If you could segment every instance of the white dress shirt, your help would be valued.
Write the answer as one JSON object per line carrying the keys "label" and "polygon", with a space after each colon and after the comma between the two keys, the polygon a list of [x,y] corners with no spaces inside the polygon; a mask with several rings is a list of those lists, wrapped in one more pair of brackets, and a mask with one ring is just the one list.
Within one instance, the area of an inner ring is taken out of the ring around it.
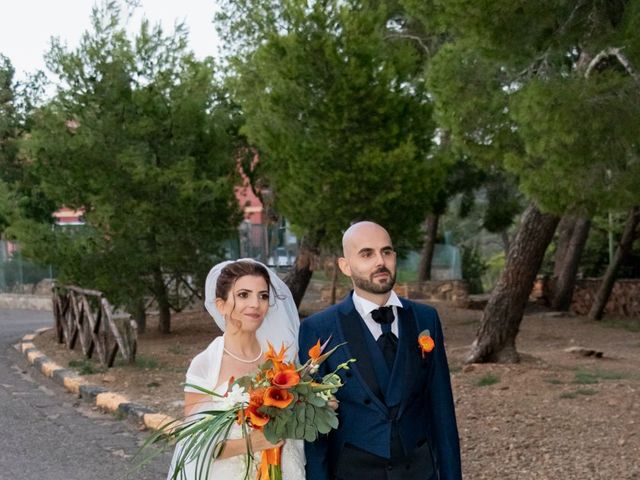
{"label": "white dress shirt", "polygon": [[[373,320],[371,313],[374,310],[380,308],[380,306],[360,296],[354,291],[352,297],[354,305],[357,311],[363,319],[367,327],[376,341],[382,333],[382,329],[381,325]],[[381,306],[391,306],[394,314],[394,320],[391,326],[391,330],[397,337],[399,336],[398,321],[398,308],[403,308],[400,300],[395,292],[392,289],[390,296],[386,303]]]}

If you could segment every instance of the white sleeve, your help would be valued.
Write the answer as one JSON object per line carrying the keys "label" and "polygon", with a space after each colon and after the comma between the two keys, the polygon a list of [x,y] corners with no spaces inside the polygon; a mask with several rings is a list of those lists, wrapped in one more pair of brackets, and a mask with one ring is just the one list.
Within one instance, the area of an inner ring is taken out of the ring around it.
{"label": "white sleeve", "polygon": [[186,384],[183,390],[186,392],[203,394],[204,392],[198,390],[188,385],[190,384],[198,386],[212,391],[216,386],[211,382],[215,381],[211,377],[211,367],[207,360],[209,356],[206,350],[197,355],[192,361],[186,373]]}

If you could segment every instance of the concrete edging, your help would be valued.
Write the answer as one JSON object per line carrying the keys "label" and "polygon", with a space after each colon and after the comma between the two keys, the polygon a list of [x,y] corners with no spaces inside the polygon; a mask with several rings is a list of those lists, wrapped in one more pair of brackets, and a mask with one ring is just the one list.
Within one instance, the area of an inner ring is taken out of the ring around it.
{"label": "concrete edging", "polygon": [[43,353],[36,349],[33,340],[36,336],[51,329],[53,327],[46,327],[37,330],[33,333],[24,335],[19,343],[13,346],[23,354],[31,365],[45,375],[85,402],[93,404],[105,412],[117,415],[126,418],[153,430],[158,430],[168,423],[175,421],[173,417],[156,411],[146,406],[132,402],[124,395],[110,391],[103,387],[90,384],[87,380],[72,370],[64,368],[50,359]]}

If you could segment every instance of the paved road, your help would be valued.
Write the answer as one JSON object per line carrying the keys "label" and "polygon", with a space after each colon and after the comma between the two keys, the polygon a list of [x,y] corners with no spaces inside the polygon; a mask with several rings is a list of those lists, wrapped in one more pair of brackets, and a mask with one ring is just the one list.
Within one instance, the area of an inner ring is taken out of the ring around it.
{"label": "paved road", "polygon": [[128,460],[136,452],[144,437],[133,425],[92,409],[90,405],[81,401],[28,365],[23,356],[12,347],[23,335],[41,327],[51,325],[51,313],[45,312],[0,309],[0,480],[116,480],[125,479],[148,480],[165,478],[170,454],[163,454],[141,471],[131,473],[131,464]]}

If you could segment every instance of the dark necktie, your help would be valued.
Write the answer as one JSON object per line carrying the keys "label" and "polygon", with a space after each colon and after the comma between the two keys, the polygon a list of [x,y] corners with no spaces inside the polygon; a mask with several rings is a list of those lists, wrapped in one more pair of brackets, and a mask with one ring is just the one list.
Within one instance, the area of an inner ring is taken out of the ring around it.
{"label": "dark necktie", "polygon": [[371,314],[373,320],[381,325],[382,331],[382,335],[377,339],[377,343],[382,352],[390,372],[392,371],[397,349],[398,339],[391,329],[391,325],[395,319],[392,307],[390,306],[386,306],[372,311]]}

